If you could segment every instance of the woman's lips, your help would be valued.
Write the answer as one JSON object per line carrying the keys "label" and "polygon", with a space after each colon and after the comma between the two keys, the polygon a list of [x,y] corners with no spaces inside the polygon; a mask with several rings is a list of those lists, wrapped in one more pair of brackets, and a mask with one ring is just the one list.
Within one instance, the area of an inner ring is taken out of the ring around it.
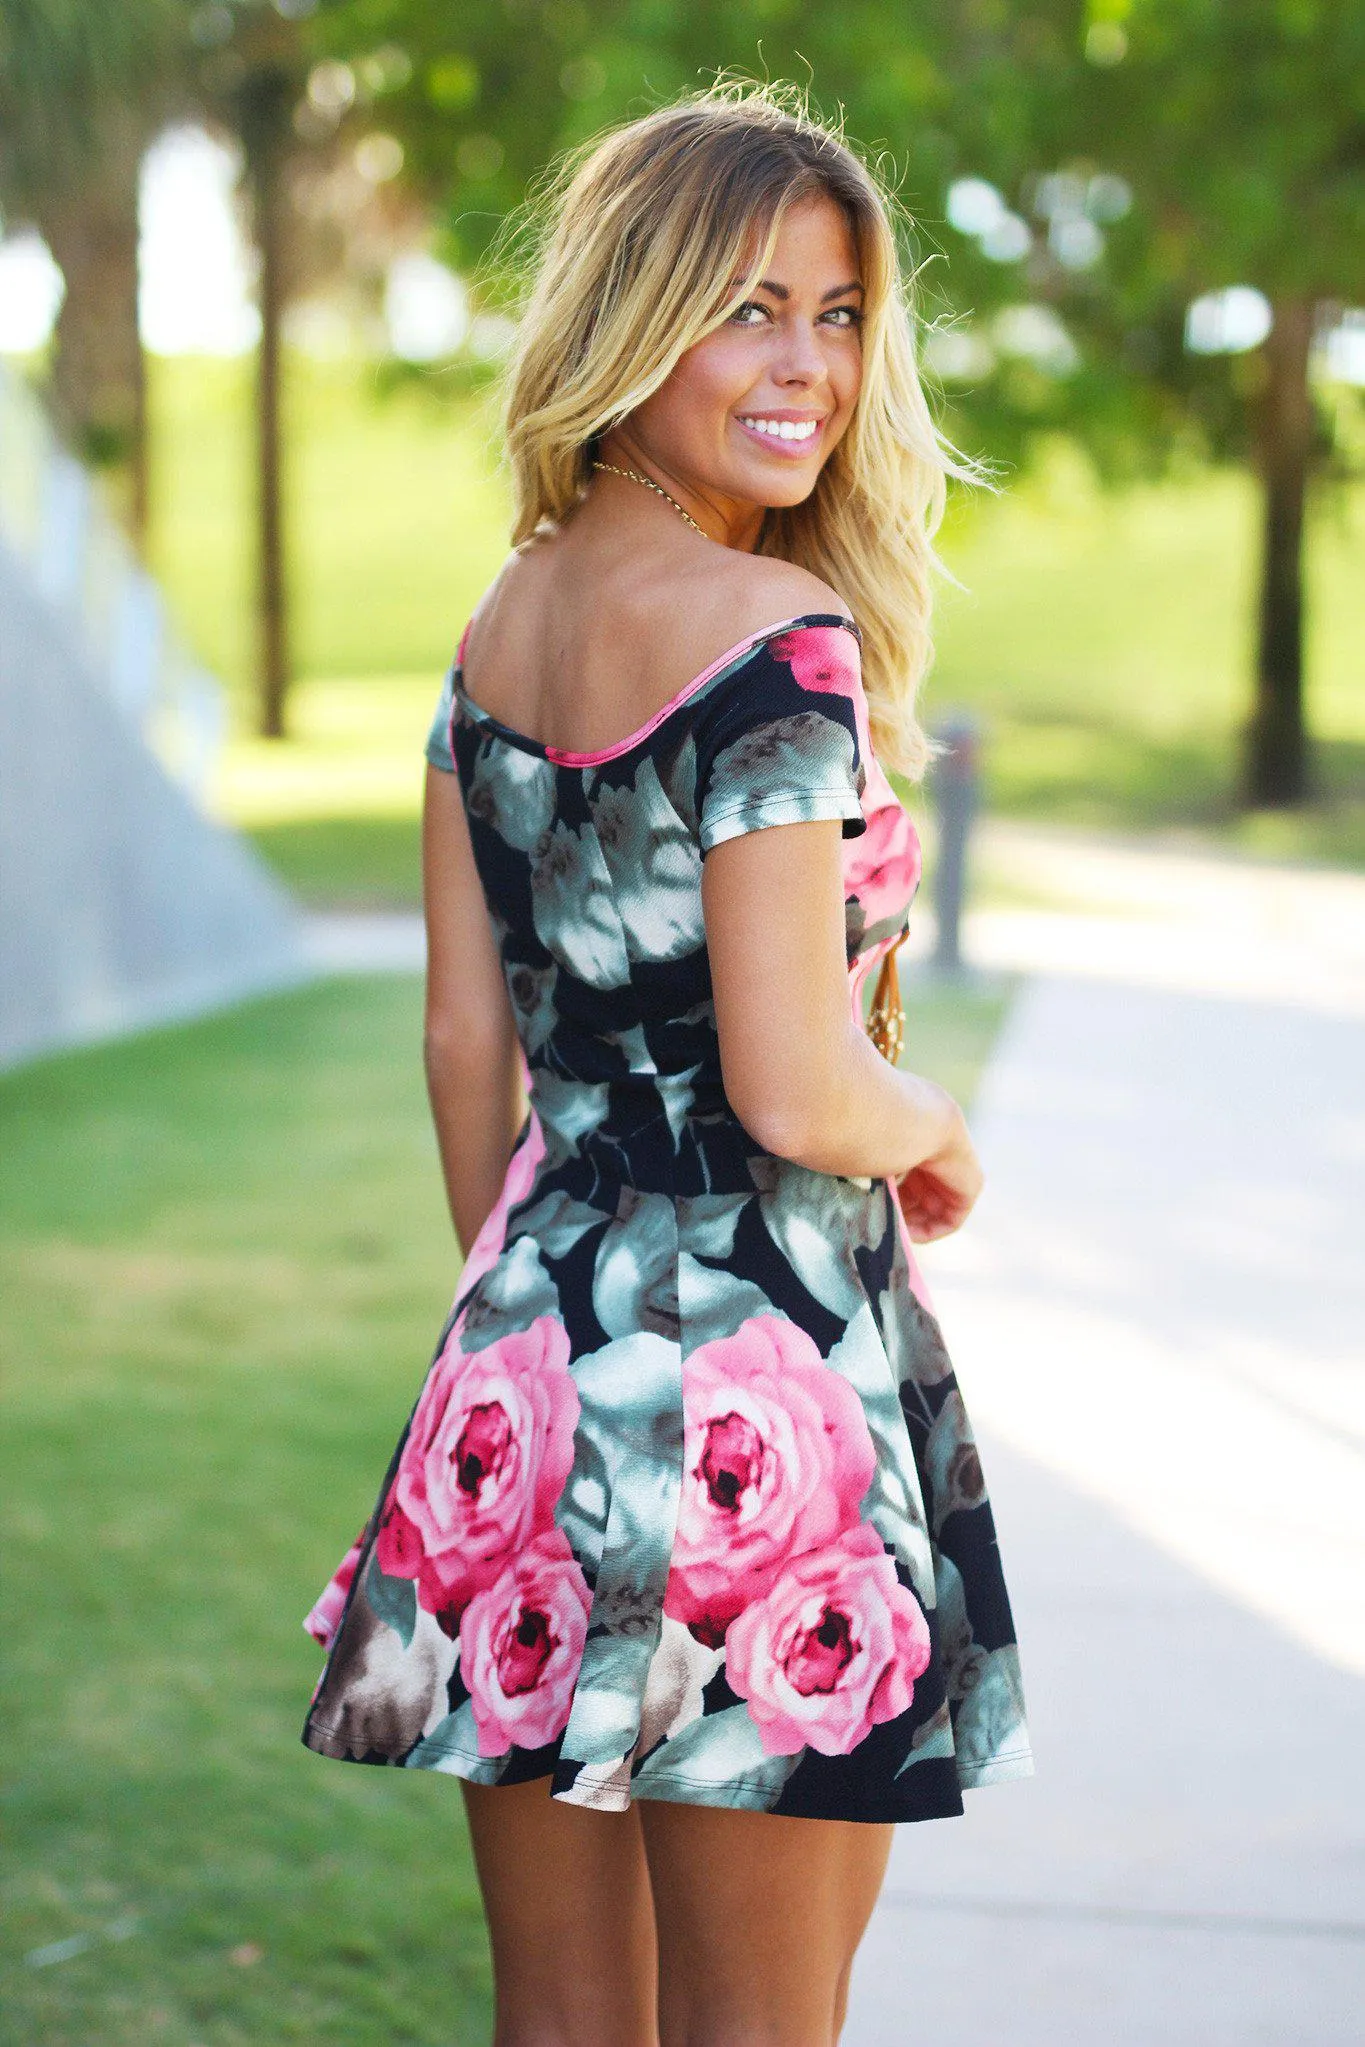
{"label": "woman's lips", "polygon": [[762,431],[749,425],[744,419],[735,415],[735,423],[750,441],[756,443],[766,451],[793,460],[802,459],[818,446],[822,438],[824,420],[815,421],[815,431],[802,440],[785,439]]}

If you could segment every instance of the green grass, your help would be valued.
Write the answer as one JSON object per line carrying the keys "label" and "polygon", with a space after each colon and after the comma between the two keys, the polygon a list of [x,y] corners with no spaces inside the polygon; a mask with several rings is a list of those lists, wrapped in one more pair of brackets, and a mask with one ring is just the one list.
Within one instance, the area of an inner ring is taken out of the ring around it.
{"label": "green grass", "polygon": [[[8,2040],[59,2047],[301,2042],[476,2042],[489,2034],[485,1941],[457,1786],[446,1779],[339,1766],[306,1752],[298,1736],[320,1659],[300,1620],[363,1519],[453,1293],[458,1267],[420,1075],[420,988],[409,979],[324,985],[194,1026],[48,1062],[0,1082],[8,1384],[5,1568],[9,1874],[4,1897]],[[135,1915],[134,1936],[42,1970],[18,1961],[25,1951]],[[230,1959],[243,1946],[265,1950],[252,1967]]]}
{"label": "green grass", "polygon": [[[472,2047],[489,2036],[487,1950],[457,1784],[443,1777],[340,1765],[305,1751],[298,1734],[321,1659],[300,1621],[367,1513],[459,1276],[420,1068],[420,982],[407,978],[329,982],[186,1027],[53,1059],[0,1079],[0,1284],[6,1304],[6,1467],[3,1495],[7,1863],[0,1894],[6,2042],[32,2047],[270,2047],[284,2042]],[[906,1060],[968,1098],[1007,1001],[1007,985],[972,992],[911,986]],[[24,1963],[26,1953],[81,1933],[97,1937],[87,1951],[46,1968]]]}
{"label": "green grass", "polygon": [[[465,617],[506,554],[507,510],[496,468],[494,414],[489,396],[453,395],[437,373],[387,391],[377,370],[316,361],[290,351],[285,377],[286,477],[293,657],[298,675],[332,679],[440,672],[449,659]],[[178,358],[151,361],[149,398],[154,469],[151,558],[168,589],[179,624],[200,656],[230,685],[242,729],[248,728],[247,682],[251,671],[252,471],[250,362]]]}
{"label": "green grass", "polygon": [[940,586],[937,659],[926,695],[931,711],[966,705],[984,721],[987,796],[1000,813],[1111,829],[1195,826],[1250,849],[1365,862],[1365,700],[1359,656],[1365,601],[1358,565],[1365,554],[1365,489],[1322,510],[1313,527],[1308,554],[1306,659],[1308,702],[1324,805],[1306,814],[1238,817],[1235,804],[1240,729],[1250,701],[1259,501],[1249,477],[1208,474],[1181,486],[1145,486],[1110,498],[1091,487],[1075,455],[1060,449],[1037,477],[950,520],[939,548],[966,591]]}
{"label": "green grass", "polygon": [[249,835],[281,876],[305,901],[330,908],[360,910],[417,906],[421,892],[420,829],[417,818],[360,816],[307,819],[257,827]]}

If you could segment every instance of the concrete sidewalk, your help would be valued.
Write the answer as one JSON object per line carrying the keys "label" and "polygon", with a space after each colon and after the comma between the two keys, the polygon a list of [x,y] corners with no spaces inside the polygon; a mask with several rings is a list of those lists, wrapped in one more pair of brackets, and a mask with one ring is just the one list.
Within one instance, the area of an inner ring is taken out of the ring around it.
{"label": "concrete sidewalk", "polygon": [[968,1795],[966,1819],[898,1830],[885,1891],[856,1965],[845,2047],[903,2047],[920,2038],[979,2047],[1357,2047],[1365,2034],[1365,1272],[1358,1241],[1365,1204],[1365,1046],[1354,984],[1335,973],[1320,1005],[1235,1001],[1097,975],[1042,975],[1026,983],[1003,1033],[972,1117],[988,1185],[966,1231],[925,1253],[925,1268],[980,1436],[1019,1628],[1039,1776]]}

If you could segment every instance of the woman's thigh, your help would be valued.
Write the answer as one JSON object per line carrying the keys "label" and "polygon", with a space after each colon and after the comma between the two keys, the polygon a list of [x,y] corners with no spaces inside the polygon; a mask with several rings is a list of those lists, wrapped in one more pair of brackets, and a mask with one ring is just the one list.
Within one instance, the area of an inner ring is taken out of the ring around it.
{"label": "woman's thigh", "polygon": [[552,1799],[547,1778],[519,1785],[462,1785],[474,1854],[489,1929],[496,1997],[495,2047],[656,2047],[655,1926],[637,1806],[623,1813],[593,1811]]}
{"label": "woman's thigh", "polygon": [[894,1829],[889,1825],[799,1818],[785,1815],[647,1801],[639,1805],[657,1923],[660,2046],[743,2047],[832,2047],[842,2026],[852,1962],[884,1879]]}

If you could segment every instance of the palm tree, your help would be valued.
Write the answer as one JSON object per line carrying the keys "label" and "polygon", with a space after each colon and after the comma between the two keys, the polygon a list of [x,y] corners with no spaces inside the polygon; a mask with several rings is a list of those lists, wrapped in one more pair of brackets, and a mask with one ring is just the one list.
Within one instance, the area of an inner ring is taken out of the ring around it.
{"label": "palm tree", "polygon": [[261,336],[257,377],[258,673],[261,733],[281,737],[289,672],[281,480],[280,331],[286,292],[287,171],[296,143],[291,120],[307,70],[306,17],[316,0],[237,0],[232,8],[198,9],[178,0],[0,0],[0,206],[10,222],[31,222],[41,231],[63,275],[65,292],[56,328],[51,396],[60,426],[84,460],[125,472],[128,524],[136,540],[144,538],[149,504],[145,366],[138,325],[138,188],[142,157],[174,115],[196,115],[231,129],[241,142],[260,264]]}
{"label": "palm tree", "polygon": [[59,423],[81,456],[97,465],[122,468],[127,478],[127,520],[136,538],[145,532],[148,492],[145,380],[137,304],[138,184],[141,156],[177,102],[184,31],[184,9],[171,0],[0,0],[0,203],[9,222],[31,222],[41,232],[62,272],[66,289],[56,326],[51,395]]}

